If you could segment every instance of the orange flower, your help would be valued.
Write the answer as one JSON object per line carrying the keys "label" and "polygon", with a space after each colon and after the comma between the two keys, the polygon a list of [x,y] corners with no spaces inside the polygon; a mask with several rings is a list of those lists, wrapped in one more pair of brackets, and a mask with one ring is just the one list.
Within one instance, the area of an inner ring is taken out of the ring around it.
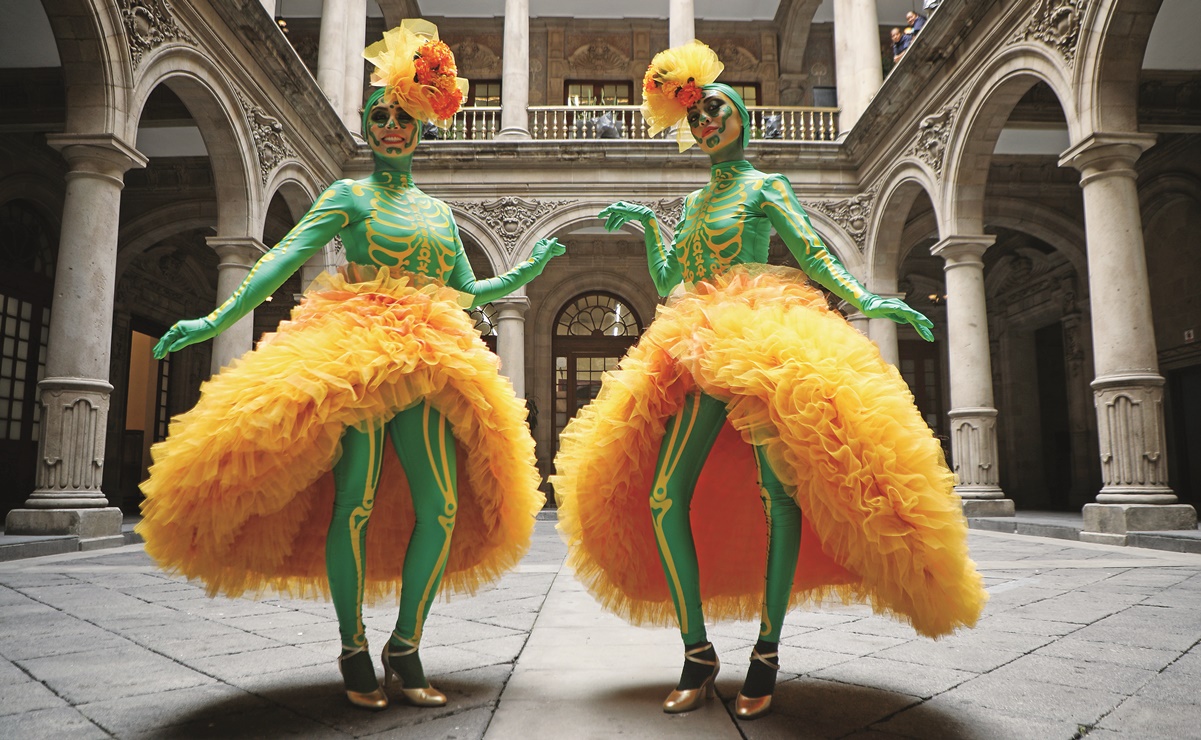
{"label": "orange flower", "polygon": [[680,104],[686,108],[690,107],[703,98],[703,90],[691,78],[675,94],[676,99]]}

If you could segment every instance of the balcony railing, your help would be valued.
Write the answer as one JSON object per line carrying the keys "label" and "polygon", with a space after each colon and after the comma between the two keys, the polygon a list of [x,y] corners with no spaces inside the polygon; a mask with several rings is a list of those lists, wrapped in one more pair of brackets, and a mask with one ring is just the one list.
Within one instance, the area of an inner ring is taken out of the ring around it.
{"label": "balcony railing", "polygon": [[[654,137],[649,136],[638,106],[529,106],[529,131],[534,140],[554,141],[619,139],[630,140],[664,139],[667,135],[662,132]],[[827,108],[788,106],[757,106],[748,108],[751,115],[752,140],[806,141],[833,141],[838,135],[838,108]],[[501,108],[496,106],[462,108],[447,130],[438,134],[437,138],[447,140],[492,140],[500,129]]]}

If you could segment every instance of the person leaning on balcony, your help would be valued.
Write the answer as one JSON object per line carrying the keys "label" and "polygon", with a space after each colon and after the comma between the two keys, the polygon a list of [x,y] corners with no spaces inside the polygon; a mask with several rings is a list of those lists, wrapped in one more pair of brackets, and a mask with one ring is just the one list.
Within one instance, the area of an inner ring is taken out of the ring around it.
{"label": "person leaning on balcony", "polygon": [[904,33],[902,29],[898,27],[893,27],[890,32],[892,54],[894,64],[900,60],[912,41],[912,36]]}
{"label": "person leaning on balcony", "polygon": [[[714,81],[723,67],[709,47],[696,41],[657,54],[645,75],[643,115],[653,134],[679,124],[681,151],[696,142],[711,160],[709,183],[688,196],[671,245],[665,245],[656,216],[647,206],[618,201],[599,213],[609,231],[635,220],[643,227],[651,278],[667,302],[616,371],[605,375],[599,395],[568,424],[560,437],[554,477],[560,524],[575,574],[603,605],[637,624],[676,624],[685,647],[680,680],[662,706],[669,714],[697,709],[712,692],[720,661],[706,634],[705,619],[760,619],[760,629],[744,684],[735,701],[735,715],[749,719],[768,712],[779,666],[777,647],[788,607],[822,600],[862,601],[911,623],[919,633],[935,637],[976,622],[987,595],[967,554],[966,525],[940,445],[915,407],[907,385],[871,342],[846,322],[806,280],[813,280],[864,315],[910,324],[925,340],[932,340],[931,321],[899,300],[871,294],[837,261],[814,230],[785,176],[757,171],[745,158],[751,119],[737,91]],[[800,265],[802,271],[766,265],[773,227]]]}
{"label": "person leaning on balcony", "polygon": [[906,12],[906,20],[907,26],[904,30],[904,33],[911,37],[910,43],[912,43],[912,39],[924,26],[926,21],[925,17],[913,11]]}
{"label": "person leaning on balcony", "polygon": [[[242,595],[271,589],[294,595],[331,595],[341,634],[340,667],[349,701],[360,708],[383,709],[391,679],[399,677],[402,698],[417,706],[443,706],[447,697],[429,685],[417,651],[425,621],[441,587],[468,592],[516,565],[528,546],[535,514],[544,504],[524,407],[463,309],[502,297],[534,278],[564,247],[553,239],[537,242],[531,258],[500,277],[475,279],[449,207],[415,187],[410,165],[425,121],[446,126],[460,106],[467,80],[457,78],[454,57],[430,23],[409,19],[363,53],[376,67],[362,120],[363,134],[373,153],[374,172],[362,180],[339,180],[327,189],[281,242],[261,258],[234,294],[208,317],[176,323],[153,349],[157,358],[215,336],[252,311],[336,235],[341,237],[348,263],[338,274],[318,277],[288,321],[203,386],[198,405],[173,421],[168,439],[155,446],[139,530],[149,552],[163,567],[204,581],[210,594]],[[399,595],[397,624],[382,652],[385,681],[381,690],[367,645],[362,615],[363,601]]]}

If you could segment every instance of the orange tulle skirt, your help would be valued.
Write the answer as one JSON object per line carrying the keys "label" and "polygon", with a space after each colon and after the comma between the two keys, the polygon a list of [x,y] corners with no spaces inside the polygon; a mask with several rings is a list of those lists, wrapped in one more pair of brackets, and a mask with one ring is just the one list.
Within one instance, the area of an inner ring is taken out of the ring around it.
{"label": "orange tulle skirt", "polygon": [[[352,282],[344,275],[322,276],[276,333],[202,386],[201,399],[194,408],[172,420],[169,437],[152,448],[154,463],[144,484],[143,520],[137,527],[150,553],[164,568],[204,582],[210,594],[237,595],[271,590],[291,595],[328,595],[323,552],[335,495],[331,470],[340,453],[340,439],[348,426],[366,430],[425,398],[451,422],[457,445],[459,510],[442,588],[469,592],[514,566],[527,551],[536,514],[544,504],[525,409],[459,303],[459,292],[405,273],[372,270],[366,279]],[[404,555],[414,518],[404,469],[388,450],[367,535],[366,601],[399,592]]]}
{"label": "orange tulle skirt", "polygon": [[689,392],[703,392],[727,402],[728,419],[705,465],[692,502],[692,528],[698,556],[705,613],[710,620],[760,618],[767,534],[751,444],[764,445],[774,470],[803,512],[802,540],[792,603],[869,602],[875,610],[909,622],[922,635],[939,636],[976,622],[987,596],[966,547],[966,521],[940,446],[915,407],[911,393],[895,368],[882,360],[875,346],[828,307],[822,294],[805,284],[803,273],[785,268],[737,267],[672,297],[616,371],[605,377],[599,396],[579,413],[561,434],[553,481],[559,505],[559,527],[569,546],[569,562],[585,585],[607,608],[637,624],[675,625],[675,614],[657,550],[649,506],[651,482],[665,425]]}

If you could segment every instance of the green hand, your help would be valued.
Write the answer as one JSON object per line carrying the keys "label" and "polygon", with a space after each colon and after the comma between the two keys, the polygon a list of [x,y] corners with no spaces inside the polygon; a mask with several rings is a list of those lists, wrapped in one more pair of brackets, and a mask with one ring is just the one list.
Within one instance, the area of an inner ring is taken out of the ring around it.
{"label": "green hand", "polygon": [[909,323],[925,341],[933,341],[934,337],[932,332],[933,322],[924,315],[908,306],[904,301],[896,298],[882,298],[878,296],[872,296],[864,300],[861,313],[870,318],[886,318],[899,323]]}
{"label": "green hand", "polygon": [[155,359],[162,360],[170,352],[174,352],[191,345],[211,339],[219,333],[214,325],[206,318],[180,321],[170,328],[156,344],[152,352]]}
{"label": "green hand", "polygon": [[554,238],[544,238],[536,242],[531,254],[531,261],[539,265],[544,266],[554,257],[564,254],[566,250],[566,246]]}
{"label": "green hand", "polygon": [[598,214],[598,218],[605,220],[604,228],[611,232],[616,230],[629,221],[636,220],[644,224],[655,218],[654,212],[648,207],[638,204],[620,201],[605,208]]}

